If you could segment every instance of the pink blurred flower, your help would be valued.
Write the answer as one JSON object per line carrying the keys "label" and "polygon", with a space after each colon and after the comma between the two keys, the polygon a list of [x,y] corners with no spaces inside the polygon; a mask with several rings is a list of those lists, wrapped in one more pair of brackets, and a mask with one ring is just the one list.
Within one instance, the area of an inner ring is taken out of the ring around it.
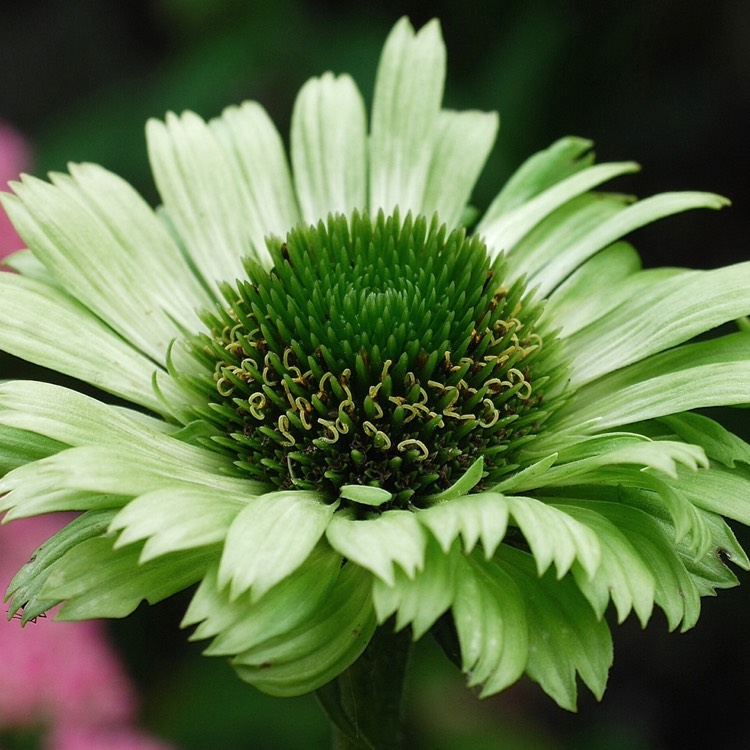
{"label": "pink blurred flower", "polygon": [[169,746],[135,729],[128,727],[78,727],[66,726],[55,729],[48,737],[45,746],[45,750],[170,750]]}
{"label": "pink blurred flower", "polygon": [[[0,122],[0,190],[5,190],[9,181],[17,179],[21,172],[29,168],[31,160],[30,152],[26,143],[19,133],[4,123]],[[11,224],[4,210],[0,206],[0,259],[12,252],[21,248],[23,244]]]}
{"label": "pink blurred flower", "polygon": [[[67,725],[128,722],[134,719],[136,708],[135,694],[117,658],[107,642],[101,623],[91,621],[79,623],[56,622],[50,617],[40,619],[22,628],[17,620],[0,620],[0,715],[0,727],[22,727],[42,721],[53,725],[63,722]],[[4,592],[10,580],[10,572],[18,569],[40,543],[60,528],[63,519],[45,517],[16,521],[10,526],[0,527],[0,587]]]}
{"label": "pink blurred flower", "polygon": [[[50,616],[21,627],[18,621],[0,618],[0,730],[46,727],[45,750],[171,750],[169,746],[142,732],[132,725],[136,718],[137,702],[135,692],[114,652],[108,643],[101,622],[57,622]],[[5,591],[14,572],[26,562],[37,547],[70,519],[63,514],[14,521],[10,526],[0,526],[0,590]]]}

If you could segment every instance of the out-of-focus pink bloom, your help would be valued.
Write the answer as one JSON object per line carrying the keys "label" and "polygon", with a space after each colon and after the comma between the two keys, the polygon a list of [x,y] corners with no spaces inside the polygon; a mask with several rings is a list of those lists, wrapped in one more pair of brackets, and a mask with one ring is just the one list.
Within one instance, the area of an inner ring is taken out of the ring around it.
{"label": "out-of-focus pink bloom", "polygon": [[[41,722],[53,725],[63,722],[67,725],[84,725],[133,721],[136,709],[135,694],[116,656],[108,644],[101,623],[91,621],[78,623],[56,622],[50,617],[40,619],[22,628],[18,621],[1,618],[0,627],[0,727],[22,727]],[[60,528],[62,519],[41,517],[14,521],[11,525],[0,527],[0,590],[5,591],[10,579],[10,571],[18,570],[40,543]]]}
{"label": "out-of-focus pink bloom", "polygon": [[[21,627],[18,621],[0,618],[0,730],[42,726],[47,728],[44,747],[49,750],[169,750],[168,746],[133,727],[137,709],[135,692],[114,652],[107,642],[102,622],[57,622],[50,616]],[[70,519],[62,517],[48,516],[17,520],[0,528],[0,591],[5,591],[14,572],[26,562],[37,547]]]}
{"label": "out-of-focus pink bloom", "polygon": [[130,728],[76,727],[68,726],[58,728],[48,735],[45,746],[46,750],[170,750],[169,746],[135,729]]}
{"label": "out-of-focus pink bloom", "polygon": [[[29,149],[23,138],[13,129],[0,121],[0,190],[5,190],[9,181],[17,179],[20,173],[29,168],[31,159]],[[0,259],[12,252],[21,248],[23,244],[10,222],[4,210],[0,206]]]}

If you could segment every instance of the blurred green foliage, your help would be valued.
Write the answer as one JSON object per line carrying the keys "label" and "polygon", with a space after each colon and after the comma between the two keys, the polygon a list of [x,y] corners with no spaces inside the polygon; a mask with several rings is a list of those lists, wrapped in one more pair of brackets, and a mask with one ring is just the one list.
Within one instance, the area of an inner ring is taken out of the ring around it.
{"label": "blurred green foliage", "polygon": [[[735,199],[735,209],[718,215],[693,214],[641,231],[636,240],[647,265],[677,264],[707,267],[746,258],[750,223],[746,135],[750,114],[750,3],[722,0],[708,5],[698,0],[606,0],[596,5],[579,0],[476,0],[467,3],[388,0],[362,7],[339,0],[130,0],[29,0],[0,8],[0,115],[26,132],[36,152],[36,172],[63,169],[69,160],[100,162],[133,182],[152,203],[158,201],[147,163],[143,127],[145,119],[188,108],[208,118],[243,98],[260,100],[286,137],[295,93],[307,78],[329,69],[351,72],[369,102],[380,48],[392,22],[405,13],[418,25],[435,15],[442,19],[449,57],[446,103],[453,108],[499,109],[502,120],[500,138],[475,193],[476,204],[484,208],[512,169],[530,153],[569,133],[594,138],[604,159],[636,158],[647,168],[644,174],[619,186],[643,195],[663,190],[693,188],[713,190]],[[744,718],[750,699],[750,654],[744,634],[750,626],[748,580],[743,587],[705,604],[705,614],[694,633],[671,637],[658,616],[645,634],[631,621],[616,630],[616,661],[609,690],[600,706],[584,695],[579,715],[564,714],[528,682],[481,704],[432,643],[417,648],[408,691],[410,746],[416,750],[668,750],[686,747],[750,747],[750,732]],[[221,660],[205,659],[177,628],[183,600],[140,611],[112,629],[143,692],[145,722],[184,750],[277,750],[328,747],[328,729],[312,697],[284,701],[265,697],[241,683]],[[734,428],[749,435],[743,411]]]}

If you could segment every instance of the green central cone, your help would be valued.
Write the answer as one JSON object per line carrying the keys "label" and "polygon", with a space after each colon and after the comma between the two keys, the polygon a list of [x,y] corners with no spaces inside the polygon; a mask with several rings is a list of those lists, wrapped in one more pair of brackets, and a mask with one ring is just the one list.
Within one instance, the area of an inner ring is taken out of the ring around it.
{"label": "green central cone", "polygon": [[527,297],[522,280],[504,287],[502,258],[492,263],[481,240],[419,218],[379,215],[376,221],[356,213],[349,219],[338,215],[317,226],[293,229],[285,241],[269,241],[273,266],[269,271],[250,261],[245,264],[249,280],[222,289],[229,306],[204,317],[212,333],[195,339],[194,352],[214,370],[215,389],[210,398],[211,420],[223,433],[214,440],[237,455],[236,465],[253,477],[280,487],[319,490],[336,497],[340,486],[354,484],[378,486],[394,494],[389,507],[406,505],[450,486],[481,456],[486,474],[477,489],[513,469],[516,450],[535,435],[546,415],[542,405],[548,351],[542,354],[542,338],[535,326],[542,308]]}

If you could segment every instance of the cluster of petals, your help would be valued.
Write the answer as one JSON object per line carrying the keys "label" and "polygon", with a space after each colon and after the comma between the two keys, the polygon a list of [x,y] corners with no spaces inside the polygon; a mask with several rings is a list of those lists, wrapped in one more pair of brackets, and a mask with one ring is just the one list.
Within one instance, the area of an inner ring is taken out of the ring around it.
{"label": "cluster of petals", "polygon": [[391,508],[375,487],[347,488],[338,498],[251,481],[235,469],[234,456],[206,443],[207,427],[194,417],[208,406],[186,384],[205,375],[182,334],[203,330],[200,312],[221,302],[223,284],[245,276],[244,257],[267,267],[266,237],[352,211],[435,215],[451,229],[460,225],[499,125],[495,114],[442,108],[446,53],[436,21],[416,32],[402,19],[388,37],[379,65],[369,126],[363,99],[350,76],[326,74],[303,85],[293,110],[289,164],[281,136],[260,104],[245,103],[206,123],[191,112],[148,123],[148,150],[162,205],[154,212],[127,183],[96,165],[76,165],[46,181],[26,177],[3,203],[28,248],[7,261],[20,273],[0,275],[0,348],[118,396],[119,406],[51,383],[0,383],[0,508],[11,520],[58,510],[84,512],[54,538],[13,589],[13,604],[30,617],[48,600],[62,601],[61,618],[118,617],[198,583],[184,624],[197,626],[195,638],[213,638],[207,653],[228,657],[241,677],[271,694],[292,695],[314,690],[335,678],[359,657],[378,626],[410,627],[416,639],[449,616],[468,681],[490,695],[527,674],[564,707],[575,706],[578,678],[601,696],[613,655],[605,612],[611,603],[620,621],[633,612],[644,624],[660,606],[671,628],[694,625],[702,597],[737,581],[727,562],[750,566],[723,517],[750,523],[750,446],[695,409],[750,403],[750,338],[741,331],[694,342],[695,337],[750,314],[750,262],[710,271],[678,269],[643,270],[636,250],[622,238],[646,224],[689,209],[720,209],[727,201],[705,192],[666,193],[642,200],[596,189],[609,180],[638,170],[632,162],[595,164],[589,141],[566,137],[523,163],[470,231],[482,237],[492,260],[505,252],[507,283],[525,277],[559,345],[557,406],[503,481],[476,493],[481,461],[445,491],[404,508]]}
{"label": "cluster of petals", "polygon": [[[54,622],[54,608],[48,616],[39,618],[22,629],[16,619],[0,618],[0,732],[45,728],[44,746],[54,750],[99,750],[105,747],[114,750],[169,750],[166,745],[142,732],[135,725],[137,700],[134,689],[108,640],[102,622]],[[11,526],[0,527],[0,591],[7,588],[15,572],[27,562],[36,548],[73,518],[70,514],[25,519]],[[0,123],[0,188],[17,177],[30,163],[29,148],[21,135],[10,126]],[[22,243],[5,213],[0,208],[0,258],[18,249]]]}

